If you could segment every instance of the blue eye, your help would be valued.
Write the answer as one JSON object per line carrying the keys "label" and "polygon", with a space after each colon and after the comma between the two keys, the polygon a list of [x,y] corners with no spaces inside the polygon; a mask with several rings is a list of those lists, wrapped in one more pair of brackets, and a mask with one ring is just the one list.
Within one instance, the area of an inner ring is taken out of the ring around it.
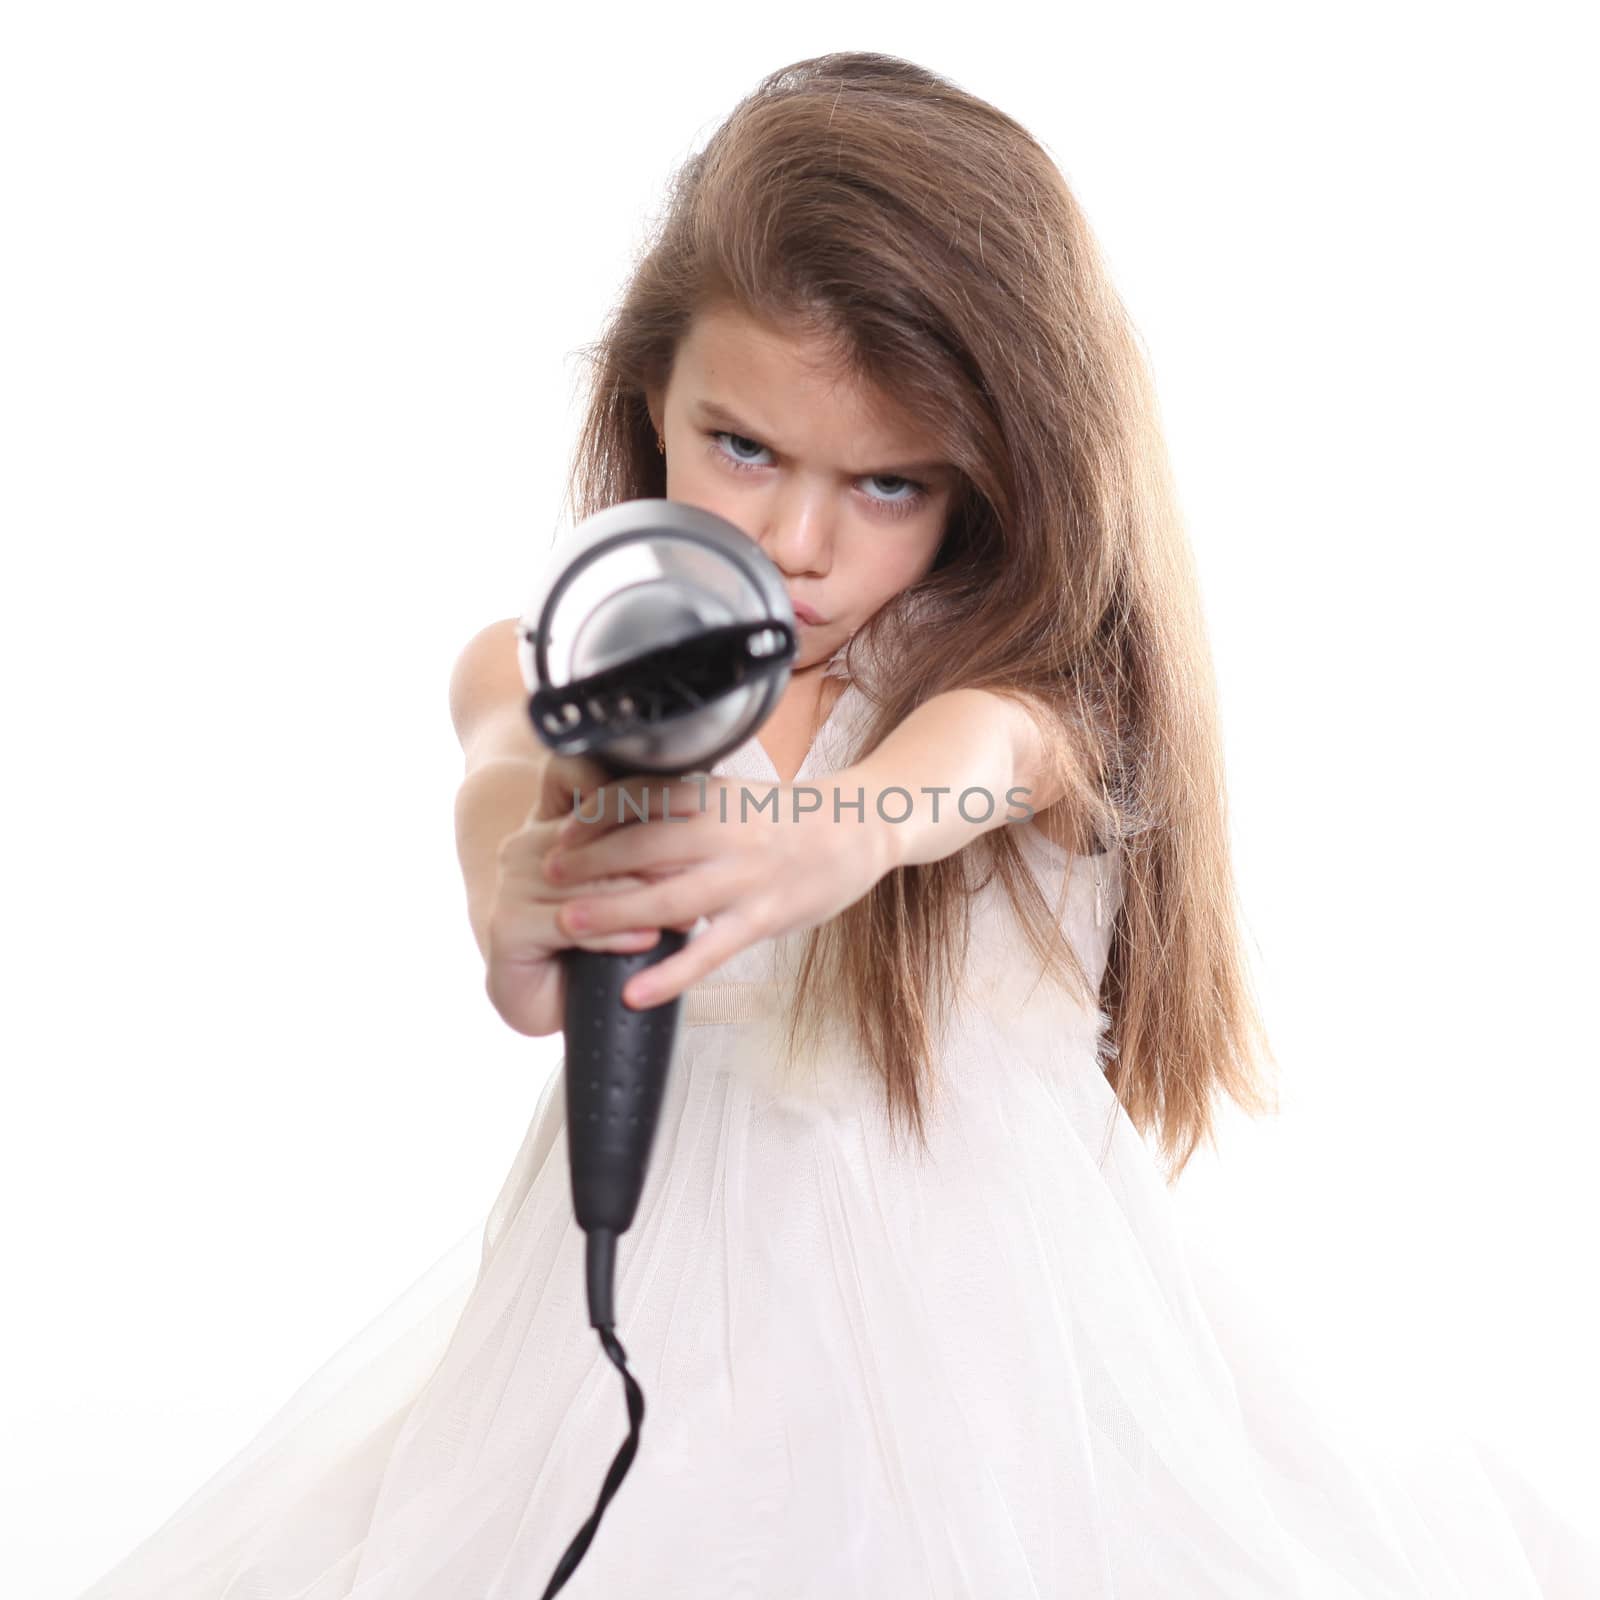
{"label": "blue eye", "polygon": [[[889,475],[887,481],[901,485],[909,492],[898,498],[881,498],[875,495],[866,496],[873,506],[890,517],[909,515],[924,504],[929,494],[927,486],[909,478]],[[755,471],[767,463],[746,460],[722,447],[719,441],[728,440],[760,452],[766,449],[753,439],[725,430],[708,431],[711,452],[719,461],[736,471]],[[885,481],[884,476],[878,475],[864,480],[864,482]]]}
{"label": "blue eye", "polygon": [[[728,439],[745,445],[749,445],[758,451],[764,448],[752,440],[730,432],[713,432],[710,436],[714,439]],[[741,457],[734,457],[735,464],[742,466],[749,466],[758,464],[744,461]]]}

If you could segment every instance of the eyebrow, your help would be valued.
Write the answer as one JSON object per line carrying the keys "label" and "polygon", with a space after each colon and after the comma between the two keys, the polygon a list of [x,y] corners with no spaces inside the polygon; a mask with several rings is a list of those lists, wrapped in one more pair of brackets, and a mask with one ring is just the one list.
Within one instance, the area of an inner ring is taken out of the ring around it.
{"label": "eyebrow", "polygon": [[[692,404],[705,420],[716,422],[745,438],[765,443],[763,431],[749,432],[749,426],[728,408],[716,401],[702,398]],[[854,476],[914,476],[933,477],[950,471],[949,464],[941,460],[934,459],[916,462],[905,462],[862,469],[856,472]],[[778,448],[767,444],[768,448]]]}

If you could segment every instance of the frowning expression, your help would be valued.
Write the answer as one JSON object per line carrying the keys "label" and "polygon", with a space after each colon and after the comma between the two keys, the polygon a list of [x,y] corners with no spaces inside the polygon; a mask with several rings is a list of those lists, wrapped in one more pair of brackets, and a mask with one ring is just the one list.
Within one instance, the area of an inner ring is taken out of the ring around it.
{"label": "frowning expression", "polygon": [[826,661],[871,616],[930,569],[939,549],[959,475],[883,396],[863,389],[842,370],[821,339],[789,336],[730,307],[702,311],[680,343],[667,389],[647,395],[651,418],[665,443],[668,497],[720,514],[755,541],[783,575],[801,627],[796,671]]}

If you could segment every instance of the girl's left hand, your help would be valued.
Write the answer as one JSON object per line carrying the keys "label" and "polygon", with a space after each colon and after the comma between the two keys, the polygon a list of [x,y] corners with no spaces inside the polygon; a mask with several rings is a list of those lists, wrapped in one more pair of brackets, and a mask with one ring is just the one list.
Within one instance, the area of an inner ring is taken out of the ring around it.
{"label": "girl's left hand", "polygon": [[[710,924],[680,952],[635,975],[623,989],[623,1000],[636,1010],[666,1003],[757,941],[819,925],[859,899],[895,865],[893,829],[867,806],[834,819],[828,784],[808,785],[797,816],[795,783],[756,786],[710,776],[673,781],[642,776],[612,781],[579,797],[566,834],[544,862],[545,877],[559,886],[633,874],[652,881],[645,887],[569,900],[558,918],[567,932],[586,936],[630,929],[673,928],[687,932],[702,915]],[[576,813],[594,813],[596,793],[605,799],[599,821],[580,821]],[[856,792],[843,771],[829,776],[847,796]],[[822,792],[820,809],[804,810]]]}

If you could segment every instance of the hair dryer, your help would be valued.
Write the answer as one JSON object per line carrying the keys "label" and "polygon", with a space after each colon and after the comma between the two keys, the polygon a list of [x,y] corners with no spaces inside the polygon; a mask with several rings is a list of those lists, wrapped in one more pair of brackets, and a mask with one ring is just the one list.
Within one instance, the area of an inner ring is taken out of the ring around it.
{"label": "hair dryer", "polygon": [[[708,768],[755,733],[782,697],[797,648],[794,613],[781,574],[753,541],[725,518],[664,498],[619,503],[585,520],[559,547],[519,628],[519,659],[535,733],[554,753],[592,759],[612,776],[657,775],[668,781]],[[576,1565],[635,1451],[644,1402],[614,1335],[613,1291],[617,1240],[633,1221],[644,1183],[679,1021],[680,998],[637,1012],[623,1005],[620,992],[632,974],[683,949],[688,934],[664,928],[656,946],[636,954],[565,949],[565,1081],[569,1162],[576,1219],[585,1233],[590,1323],[624,1378],[633,1428],[609,1475],[593,1515],[567,1552],[546,1594],[554,1594]]]}

